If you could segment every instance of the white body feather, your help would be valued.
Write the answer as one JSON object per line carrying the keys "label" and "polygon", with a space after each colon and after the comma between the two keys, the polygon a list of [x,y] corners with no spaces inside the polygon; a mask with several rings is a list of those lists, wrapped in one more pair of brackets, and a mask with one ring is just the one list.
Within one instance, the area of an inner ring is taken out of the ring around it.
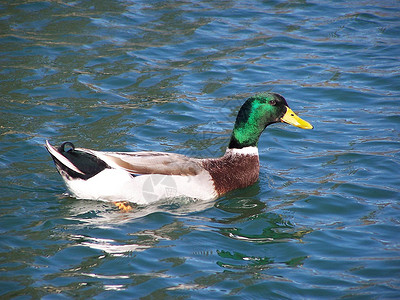
{"label": "white body feather", "polygon": [[166,175],[154,174],[132,177],[127,171],[119,169],[105,169],[98,174],[87,180],[77,179],[69,180],[66,176],[62,176],[68,189],[76,198],[109,201],[127,201],[139,204],[148,204],[162,199],[182,197],[187,197],[202,200],[211,200],[217,197],[210,175],[206,172],[193,176]]}
{"label": "white body feather", "polygon": [[[114,162],[112,158],[128,156],[126,159],[136,160],[139,158],[122,153],[102,152],[78,148],[75,150],[85,151],[98,157],[108,164],[112,168],[107,168],[96,175],[88,179],[72,178],[64,171],[59,168],[58,169],[70,193],[76,198],[109,201],[127,201],[139,204],[148,204],[162,199],[184,197],[192,198],[202,200],[211,200],[217,198],[218,194],[215,190],[211,176],[207,171],[203,170],[194,175],[174,175],[150,174],[135,176]],[[55,148],[46,141],[46,147],[52,156],[53,156],[65,166],[81,174],[84,174],[66,158]],[[151,152],[141,153],[146,156],[146,160],[151,160]],[[172,155],[175,159],[175,154],[164,154],[168,157]]]}

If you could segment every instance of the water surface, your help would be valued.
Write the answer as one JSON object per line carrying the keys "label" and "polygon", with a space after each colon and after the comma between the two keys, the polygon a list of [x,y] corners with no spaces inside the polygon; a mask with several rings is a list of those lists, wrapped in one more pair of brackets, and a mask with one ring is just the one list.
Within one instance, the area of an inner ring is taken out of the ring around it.
{"label": "water surface", "polygon": [[[170,298],[305,299],[315,298],[394,299],[400,297],[399,191],[400,65],[400,4],[396,1],[185,1],[60,1],[42,2],[18,1],[0,3],[0,265],[0,296],[5,299],[54,298]],[[166,201],[122,213],[110,203],[70,198],[43,145],[47,138],[55,145],[68,140],[79,146],[101,150],[135,151],[148,150],[174,152],[199,157],[220,156],[226,148],[237,110],[246,98],[262,90],[282,93],[294,111],[314,125],[314,130],[307,131],[283,124],[271,125],[259,141],[261,167],[259,183],[209,203],[187,200]]]}

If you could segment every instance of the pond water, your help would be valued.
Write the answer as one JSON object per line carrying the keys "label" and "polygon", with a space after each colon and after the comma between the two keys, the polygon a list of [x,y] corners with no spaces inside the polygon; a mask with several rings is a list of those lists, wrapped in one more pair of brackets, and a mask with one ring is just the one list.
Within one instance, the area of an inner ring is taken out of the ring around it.
{"label": "pond water", "polygon": [[[125,298],[158,299],[168,298],[191,299],[308,299],[312,298],[391,299],[400,298],[400,178],[399,174],[400,160],[400,3],[396,1],[95,1],[15,1],[0,3],[0,298],[5,299]],[[174,152],[197,157],[214,157],[224,154],[239,106],[251,95],[265,90],[282,94],[297,114],[314,125],[314,130],[304,130],[283,124],[270,125],[259,141],[261,167],[259,180],[255,185],[231,193],[212,202],[179,199],[138,207],[127,213],[120,212],[112,203],[75,199],[65,194],[66,190],[43,144],[47,138],[55,145],[71,140],[76,146],[99,150],[136,151],[148,150]]]}

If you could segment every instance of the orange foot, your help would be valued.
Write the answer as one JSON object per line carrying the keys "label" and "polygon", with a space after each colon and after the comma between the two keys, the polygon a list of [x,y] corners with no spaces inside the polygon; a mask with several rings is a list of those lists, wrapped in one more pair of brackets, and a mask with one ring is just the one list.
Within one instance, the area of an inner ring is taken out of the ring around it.
{"label": "orange foot", "polygon": [[128,202],[124,201],[122,202],[114,202],[115,205],[122,211],[127,212],[133,209],[131,205]]}

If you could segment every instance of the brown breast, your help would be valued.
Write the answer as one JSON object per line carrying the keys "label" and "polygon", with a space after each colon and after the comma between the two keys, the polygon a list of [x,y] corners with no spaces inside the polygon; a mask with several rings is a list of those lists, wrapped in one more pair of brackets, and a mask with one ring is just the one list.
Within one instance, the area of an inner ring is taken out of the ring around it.
{"label": "brown breast", "polygon": [[214,182],[215,188],[217,192],[220,196],[232,190],[239,188],[244,188],[253,184],[258,180],[259,172],[259,159],[258,155],[234,154],[227,152],[224,156],[220,158],[203,160],[202,162],[203,166],[210,174]]}

